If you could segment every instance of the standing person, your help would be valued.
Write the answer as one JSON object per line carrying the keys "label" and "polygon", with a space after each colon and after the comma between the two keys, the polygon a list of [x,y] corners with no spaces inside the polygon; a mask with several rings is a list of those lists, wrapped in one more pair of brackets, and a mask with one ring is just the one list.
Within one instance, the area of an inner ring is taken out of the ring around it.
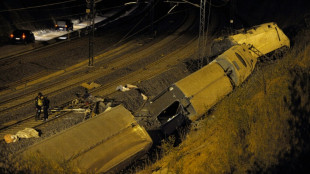
{"label": "standing person", "polygon": [[35,99],[36,114],[35,118],[36,122],[38,120],[40,120],[40,115],[42,110],[43,110],[44,118],[44,119],[42,120],[47,121],[48,117],[49,101],[49,100],[46,96],[45,98],[41,92],[39,92],[37,97]]}
{"label": "standing person", "polygon": [[35,118],[36,122],[38,120],[40,120],[40,116],[43,105],[43,96],[41,92],[39,92],[37,97],[35,99],[36,115]]}
{"label": "standing person", "polygon": [[42,100],[43,98],[43,107],[44,117],[44,121],[47,121],[48,119],[48,115],[49,103],[50,103],[49,99],[45,96],[46,97],[43,96]]}

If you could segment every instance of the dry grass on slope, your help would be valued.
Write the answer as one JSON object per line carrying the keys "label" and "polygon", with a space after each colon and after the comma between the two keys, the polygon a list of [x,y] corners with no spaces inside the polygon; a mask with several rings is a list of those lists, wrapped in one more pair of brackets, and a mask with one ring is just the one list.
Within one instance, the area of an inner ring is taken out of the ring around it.
{"label": "dry grass on slope", "polygon": [[213,112],[204,119],[199,122],[200,126],[192,129],[180,146],[176,147],[172,147],[169,141],[164,142],[161,149],[167,154],[160,160],[139,173],[141,173],[235,173],[244,173],[251,172],[255,173],[268,172],[273,172],[278,170],[276,166],[283,165],[293,156],[297,157],[305,151],[309,152],[309,142],[310,137],[307,133],[310,129],[309,114],[310,104],[309,99],[310,85],[309,87],[310,71],[310,46],[308,42],[310,37],[309,31],[305,31],[301,36],[301,40],[296,39],[296,43],[293,49],[281,59],[257,69],[251,76],[242,86],[235,89],[229,96],[225,98],[215,107]]}

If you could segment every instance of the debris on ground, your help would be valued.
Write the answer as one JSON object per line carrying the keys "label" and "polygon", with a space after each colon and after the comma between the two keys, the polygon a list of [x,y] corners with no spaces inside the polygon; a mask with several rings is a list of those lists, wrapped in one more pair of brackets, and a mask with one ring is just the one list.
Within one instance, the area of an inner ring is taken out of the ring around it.
{"label": "debris on ground", "polygon": [[143,93],[139,90],[138,90],[134,89],[136,90],[131,90],[124,92],[116,93],[110,98],[113,98],[113,102],[116,103],[118,103],[117,102],[121,104],[127,109],[132,112],[134,112],[142,106],[145,101],[143,98],[144,97],[140,94]]}
{"label": "debris on ground", "polygon": [[118,91],[122,91],[123,92],[128,91],[132,89],[137,89],[138,87],[134,85],[128,84],[124,85],[126,86],[121,85],[117,86],[116,89]]}
{"label": "debris on ground", "polygon": [[16,142],[18,139],[19,138],[15,135],[10,134],[6,134],[4,137],[5,142],[9,144],[9,143]]}
{"label": "debris on ground", "polygon": [[172,67],[169,70],[165,71],[159,75],[158,75],[142,81],[137,84],[140,90],[144,92],[142,93],[147,96],[148,96],[149,99],[151,99],[156,96],[172,84],[185,77],[191,73],[187,70],[187,68],[185,64],[179,64],[179,65]]}
{"label": "debris on ground", "polygon": [[81,86],[89,90],[91,90],[91,89],[100,87],[101,85],[94,82],[90,82],[92,83],[82,83]]}
{"label": "debris on ground", "polygon": [[144,101],[146,101],[148,98],[145,94],[141,93],[141,95]]}
{"label": "debris on ground", "polygon": [[148,98],[144,93],[142,89],[138,88],[138,86],[129,84],[127,84],[124,86],[121,85],[117,86],[116,90],[119,91],[125,92],[130,90],[133,89],[137,90],[140,94],[142,96],[143,100],[147,100]]}
{"label": "debris on ground", "polygon": [[26,129],[17,132],[16,135],[18,138],[34,138],[32,137],[37,138],[39,137],[39,132],[32,128],[24,128]]}
{"label": "debris on ground", "polygon": [[9,144],[9,143],[16,142],[21,138],[38,138],[39,136],[39,132],[32,128],[26,128],[23,130],[19,131],[14,135],[10,134],[6,134],[4,137],[5,142]]}
{"label": "debris on ground", "polygon": [[111,108],[113,104],[112,105],[112,100],[105,99],[101,97],[97,96],[93,96],[93,95],[89,93],[87,88],[85,88],[84,94],[76,93],[77,98],[72,100],[72,101],[60,107],[55,107],[49,110],[54,113],[69,112],[84,113],[86,119],[93,117],[98,114],[107,110]]}

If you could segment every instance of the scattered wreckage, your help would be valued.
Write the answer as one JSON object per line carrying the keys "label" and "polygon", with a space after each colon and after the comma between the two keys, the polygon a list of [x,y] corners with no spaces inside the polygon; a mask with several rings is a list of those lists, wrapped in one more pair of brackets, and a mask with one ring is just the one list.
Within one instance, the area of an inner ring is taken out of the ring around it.
{"label": "scattered wreckage", "polygon": [[11,134],[6,134],[4,137],[5,142],[8,143],[13,143],[18,141],[19,139],[24,138],[38,138],[39,136],[39,132],[32,128],[26,128],[23,130],[21,130],[17,132],[17,133],[13,135]]}
{"label": "scattered wreckage", "polygon": [[[122,169],[131,162],[145,154],[151,147],[154,140],[151,135],[151,131],[157,130],[169,135],[174,131],[186,120],[196,121],[213,106],[236,87],[243,83],[253,71],[258,60],[258,58],[266,54],[284,47],[290,47],[289,40],[280,28],[274,23],[266,23],[258,26],[239,34],[216,40],[214,44],[213,52],[217,57],[210,63],[199,70],[173,84],[163,91],[156,97],[147,100],[143,106],[138,112],[132,113],[121,105],[111,108],[109,111],[103,112],[94,117],[38,143],[25,150],[22,154],[25,155],[37,152],[50,159],[58,159],[75,163],[83,172],[89,172],[102,173],[118,171]],[[144,125],[151,121],[155,127],[147,129]],[[126,90],[123,86],[119,86],[118,90]],[[221,42],[229,43],[221,46]]]}

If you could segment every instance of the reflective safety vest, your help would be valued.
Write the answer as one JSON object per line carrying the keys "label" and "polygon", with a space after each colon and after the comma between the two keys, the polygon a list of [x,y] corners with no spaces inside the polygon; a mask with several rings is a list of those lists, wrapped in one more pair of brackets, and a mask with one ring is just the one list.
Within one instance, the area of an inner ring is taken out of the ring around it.
{"label": "reflective safety vest", "polygon": [[38,106],[43,106],[43,100],[40,98],[38,98]]}

